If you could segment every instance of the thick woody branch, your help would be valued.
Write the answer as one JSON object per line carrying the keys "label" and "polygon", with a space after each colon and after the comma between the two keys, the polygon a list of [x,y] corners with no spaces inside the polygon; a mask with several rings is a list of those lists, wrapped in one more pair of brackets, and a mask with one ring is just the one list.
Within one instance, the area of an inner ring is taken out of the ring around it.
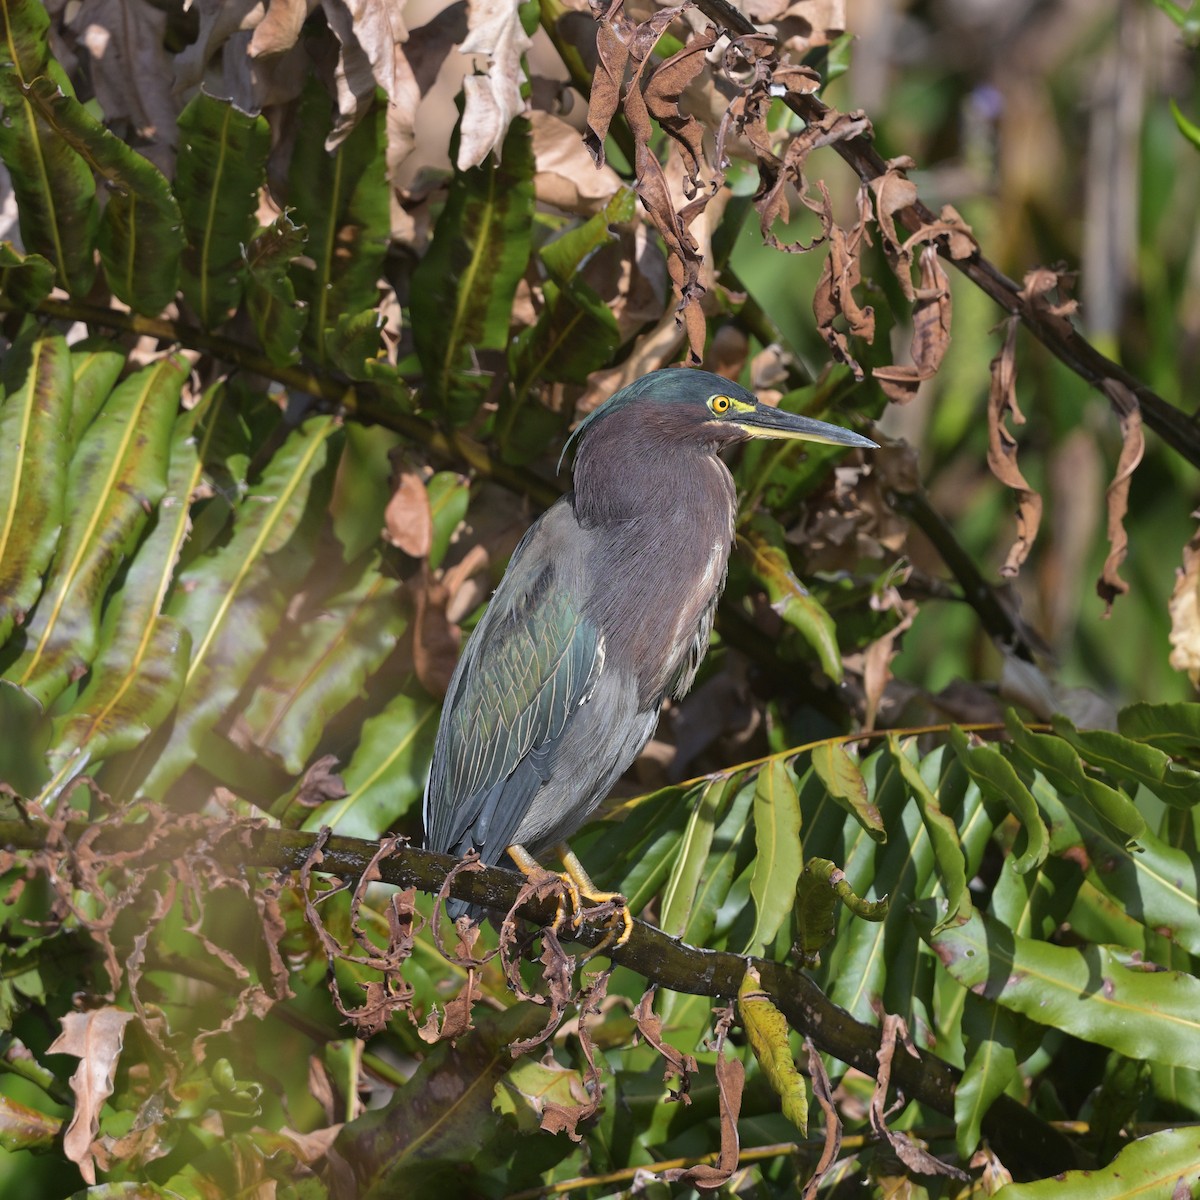
{"label": "thick woody branch", "polygon": [[[799,1034],[810,1037],[818,1049],[874,1077],[878,1070],[879,1031],[861,1023],[830,1001],[808,975],[787,964],[689,945],[637,920],[631,938],[611,958],[657,986],[684,993],[725,998],[736,997],[748,965],[758,969],[763,988]],[[983,1131],[1009,1164],[1021,1163],[1033,1177],[1053,1174],[1075,1165],[1075,1152],[1069,1140],[1009,1097],[1001,1096],[990,1109]],[[232,866],[298,872],[317,845],[317,835],[243,822],[212,830],[204,849],[205,855]],[[960,1072],[933,1054],[897,1054],[891,1064],[892,1080],[906,1097],[952,1117]],[[459,859],[406,846],[378,864],[383,882],[437,894]],[[450,886],[450,895],[505,914],[514,905],[524,880],[512,871],[491,867],[457,873]],[[332,836],[322,844],[319,872],[349,879],[362,875],[377,853],[377,842]],[[170,861],[198,848],[195,826],[187,829],[160,828],[146,862]],[[46,827],[17,821],[0,822],[0,846],[12,850],[40,850],[46,845]],[[91,845],[94,853],[129,853],[144,845],[145,831],[134,825],[108,829]],[[516,914],[540,925],[548,925],[555,917],[555,903],[551,901],[526,903]],[[572,939],[586,946],[596,946],[607,934],[604,922],[585,923]],[[88,828],[83,825],[66,830],[71,843]]]}

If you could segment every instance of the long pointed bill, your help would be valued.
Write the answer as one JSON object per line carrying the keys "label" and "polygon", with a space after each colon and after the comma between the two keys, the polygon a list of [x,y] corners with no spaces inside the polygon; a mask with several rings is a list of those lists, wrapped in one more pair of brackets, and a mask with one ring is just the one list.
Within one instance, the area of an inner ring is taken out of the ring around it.
{"label": "long pointed bill", "polygon": [[750,411],[733,418],[732,422],[753,438],[791,439],[832,445],[868,448],[878,448],[878,443],[842,427],[773,408],[760,402]]}

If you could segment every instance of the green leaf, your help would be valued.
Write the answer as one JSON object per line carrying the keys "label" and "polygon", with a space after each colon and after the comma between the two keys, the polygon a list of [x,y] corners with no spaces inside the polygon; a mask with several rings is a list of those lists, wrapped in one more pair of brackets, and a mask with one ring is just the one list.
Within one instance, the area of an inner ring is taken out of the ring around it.
{"label": "green leaf", "polygon": [[45,1152],[53,1149],[65,1122],[64,1118],[51,1117],[5,1096],[0,1096],[0,1148],[9,1153],[20,1150]]}
{"label": "green leaf", "polygon": [[1021,874],[1043,863],[1049,850],[1049,836],[1033,797],[1012,766],[997,750],[987,746],[970,747],[966,735],[956,725],[949,730],[949,739],[965,768],[986,796],[1003,802],[1018,819],[1026,833],[1026,849],[1011,864]]}
{"label": "green leaf", "polygon": [[1180,758],[1200,764],[1200,703],[1151,704],[1138,703],[1121,710],[1118,715],[1118,730],[1124,736],[1145,745],[1155,747],[1173,758]]}
{"label": "green leaf", "polygon": [[693,945],[708,945],[741,864],[750,850],[747,836],[757,784],[752,782],[739,790],[725,816],[715,830],[708,860],[693,902],[691,915],[683,935],[685,941]]}
{"label": "green leaf", "polygon": [[799,632],[816,654],[823,670],[828,677],[838,683],[842,683],[844,672],[833,619],[820,603],[807,591],[794,574],[782,541],[782,532],[774,521],[759,514],[739,539],[739,544],[747,546],[749,562],[755,576],[764,587],[774,609],[785,621]]}
{"label": "green leaf", "polygon": [[1136,970],[1123,966],[1114,950],[1104,946],[1062,947],[1021,937],[977,911],[968,923],[933,934],[933,905],[925,901],[912,909],[920,931],[953,977],[964,986],[1036,1022],[1110,1048],[1130,1057],[1193,1067],[1200,1066],[1200,979],[1183,973]]}
{"label": "green leaf", "polygon": [[1079,847],[1086,849],[1088,877],[1140,923],[1194,953],[1200,953],[1200,910],[1197,906],[1196,869],[1192,855],[1168,845],[1146,830],[1132,849],[1121,839],[1114,838],[1091,806],[1070,791],[1039,790],[1038,798],[1055,828],[1055,850],[1062,854]]}
{"label": "green leaf", "polygon": [[1168,754],[1157,748],[1107,730],[1080,731],[1063,718],[1055,716],[1054,728],[1058,736],[1069,742],[1090,765],[1133,787],[1144,785],[1166,803],[1181,809],[1190,809],[1200,802],[1200,773],[1173,762]]}
{"label": "green leaf", "polygon": [[671,936],[681,936],[686,929],[712,844],[717,817],[730,780],[721,779],[709,783],[702,790],[688,822],[674,867],[662,894],[660,927]]}
{"label": "green leaf", "polygon": [[0,294],[19,306],[32,309],[51,292],[55,281],[55,270],[51,263],[39,254],[22,254],[8,241],[0,242]]}
{"label": "green leaf", "polygon": [[473,417],[491,385],[491,376],[480,369],[478,354],[487,351],[504,351],[508,345],[513,297],[531,252],[534,209],[533,158],[529,121],[518,116],[509,127],[499,161],[491,156],[479,167],[455,172],[444,211],[438,220],[431,245],[412,275],[413,342],[425,373],[424,394],[429,409],[458,425]]}
{"label": "green leaf", "polygon": [[805,1137],[808,1131],[808,1102],[807,1085],[796,1068],[789,1042],[789,1028],[785,1017],[761,988],[761,980],[753,967],[748,967],[738,994],[738,1013],[756,1059],[768,1081],[781,1099],[783,1113]]}
{"label": "green leaf", "polygon": [[165,612],[191,633],[192,651],[168,741],[156,747],[152,765],[143,747],[115,773],[111,787],[125,794],[137,787],[137,775],[150,768],[139,790],[157,800],[196,758],[205,738],[246,682],[279,624],[291,592],[311,562],[312,520],[302,527],[317,478],[325,464],[328,442],[339,427],[334,416],[312,417],[293,432],[270,459],[261,476],[236,509],[232,533],[217,549],[189,561],[179,574]]}
{"label": "green leaf", "polygon": [[24,631],[24,651],[6,674],[45,707],[91,664],[98,641],[101,606],[110,583],[131,552],[165,489],[171,430],[189,363],[173,355],[140,370],[116,388],[84,436],[69,470],[68,488],[71,504],[43,595]]}
{"label": "green leaf", "polygon": [[326,339],[342,314],[361,313],[376,306],[379,279],[390,233],[389,191],[387,186],[383,106],[376,104],[330,154],[324,144],[332,127],[333,103],[321,83],[313,77],[302,95],[297,122],[298,136],[288,175],[288,198],[309,233],[305,253],[314,265],[310,270],[295,265],[291,273],[297,296],[308,305],[309,318],[304,338],[305,344],[319,361],[327,361]]}
{"label": "green leaf", "polygon": [[346,425],[344,449],[338,466],[330,508],[334,533],[343,548],[343,559],[352,562],[379,545],[386,507],[391,496],[391,465],[389,454],[401,441],[401,436],[379,427],[350,422]]}
{"label": "green leaf", "polygon": [[429,499],[433,531],[429,561],[430,569],[437,569],[441,564],[449,547],[450,540],[466,516],[470,498],[470,488],[458,474],[453,472],[439,472],[430,478],[426,487]]}
{"label": "green leaf", "polygon": [[307,240],[307,228],[293,222],[288,214],[284,213],[252,239],[245,250],[246,279],[245,284],[246,307],[267,357],[277,366],[289,365],[299,357],[299,343],[308,318],[308,303],[298,299],[290,274],[291,263],[301,252]]}
{"label": "green leaf", "polygon": [[1200,1126],[1185,1126],[1150,1134],[1129,1144],[1106,1167],[1084,1170],[1074,1170],[1032,1183],[1009,1183],[994,1194],[997,1200],[1146,1200],[1150,1197],[1182,1197],[1195,1195],[1196,1165],[1200,1160]]}
{"label": "green leaf", "polygon": [[758,954],[772,942],[792,909],[803,864],[800,804],[793,776],[787,765],[779,759],[773,759],[758,773],[753,803],[756,854],[750,889],[755,902],[755,925],[745,951]]}
{"label": "green leaf", "polygon": [[49,19],[45,6],[37,0],[4,0],[0,7],[0,111],[0,155],[12,175],[23,246],[45,257],[53,265],[59,284],[76,297],[89,292],[95,275],[93,256],[99,215],[95,197],[95,180],[85,161],[49,125],[22,89],[36,78],[47,74],[70,95],[74,94],[64,72],[50,56],[47,37]]}
{"label": "green leaf", "polygon": [[887,836],[879,810],[869,797],[866,781],[859,767],[840,742],[826,741],[816,745],[811,752],[812,766],[832,799],[854,818],[875,842],[886,842]]}
{"label": "green leaf", "polygon": [[71,346],[71,359],[74,382],[71,408],[69,438],[72,449],[77,446],[111,392],[126,364],[126,354],[112,343],[100,338],[88,338]]}
{"label": "green leaf", "polygon": [[871,923],[885,920],[890,909],[888,897],[873,901],[866,901],[854,891],[844,872],[829,859],[813,858],[806,863],[797,885],[794,905],[795,939],[792,950],[806,966],[819,965],[821,951],[835,936],[838,912],[843,904],[854,916]]}
{"label": "green leaf", "polygon": [[167,486],[153,527],[131,562],[120,590],[107,609],[96,658],[86,687],[66,713],[55,719],[49,759],[54,774],[38,797],[44,804],[52,801],[73,778],[117,753],[137,747],[170,715],[181,689],[191,649],[190,636],[180,624],[162,614],[181,549],[191,527],[189,516],[191,497],[200,485],[204,460],[225,407],[227,388],[221,385],[209,390],[198,405],[176,420],[171,446]]}
{"label": "green leaf", "polygon": [[1012,1012],[969,991],[965,994],[962,1026],[965,1042],[965,1068],[954,1097],[955,1139],[960,1158],[968,1160],[980,1143],[982,1120],[994,1101],[1018,1078],[1018,1019]]}
{"label": "green leaf", "polygon": [[24,376],[0,405],[0,646],[7,640],[16,623],[22,623],[41,590],[43,574],[54,553],[61,529],[70,448],[67,436],[72,404],[72,379],[70,353],[62,337],[45,337],[14,345],[6,357],[5,372]]}
{"label": "green leaf", "polygon": [[315,808],[305,819],[303,829],[314,831],[328,824],[337,834],[375,839],[414,808],[423,796],[440,710],[412,677],[405,681],[382,712],[365,721],[358,745],[348,765],[341,773],[348,795]]}
{"label": "green leaf", "polygon": [[385,1197],[429,1195],[432,1179],[440,1176],[442,1189],[456,1191],[463,1178],[461,1168],[483,1144],[493,1128],[492,1105],[495,1087],[515,1065],[508,1045],[537,1031],[544,1023],[544,1010],[523,1002],[500,1012],[476,1011],[474,1029],[453,1043],[442,1042],[431,1050],[409,1080],[394,1092],[388,1104],[346,1124],[337,1137],[337,1149],[353,1167],[358,1195],[365,1200],[381,1200]]}
{"label": "green leaf", "polygon": [[156,167],[111,133],[72,96],[44,77],[31,82],[27,92],[49,124],[109,183],[110,193],[100,224],[98,246],[112,293],[140,314],[156,315],[175,297],[183,240],[181,211],[166,179]]}
{"label": "green leaf", "polygon": [[182,260],[182,291],[206,328],[221,324],[237,305],[242,292],[243,248],[255,231],[259,189],[262,184],[271,143],[270,128],[265,118],[244,112],[228,100],[220,100],[200,90],[185,107],[177,120],[181,139],[175,177],[175,191],[180,203],[186,245]]}
{"label": "green leaf", "polygon": [[1173,97],[1169,99],[1170,108],[1178,129],[1188,142],[1200,150],[1200,127],[1185,116]]}
{"label": "green leaf", "polygon": [[1111,826],[1122,833],[1124,841],[1128,844],[1141,837],[1146,828],[1144,818],[1127,796],[1086,774],[1078,752],[1067,736],[1068,729],[1074,732],[1068,721],[1056,721],[1056,737],[1031,733],[1026,729],[1013,711],[1006,712],[1006,725],[1020,758],[1033,769],[1041,772],[1059,792],[1084,797]]}
{"label": "green leaf", "polygon": [[277,642],[259,676],[257,689],[242,717],[245,736],[266,753],[278,758],[289,773],[299,775],[327,726],[349,704],[362,694],[363,685],[394,649],[407,623],[407,613],[400,601],[403,584],[380,573],[378,557],[373,559],[349,586],[321,602],[311,618],[291,626]]}
{"label": "green leaf", "polygon": [[933,849],[936,867],[947,901],[947,911],[937,929],[969,919],[973,910],[965,859],[955,822],[942,811],[935,796],[922,777],[917,766],[894,735],[888,736],[887,749],[907,786],[916,800]]}
{"label": "green leaf", "polygon": [[377,360],[381,349],[381,316],[375,307],[360,312],[338,314],[333,328],[327,329],[325,347],[329,362],[354,380],[366,380],[370,378],[368,364]]}

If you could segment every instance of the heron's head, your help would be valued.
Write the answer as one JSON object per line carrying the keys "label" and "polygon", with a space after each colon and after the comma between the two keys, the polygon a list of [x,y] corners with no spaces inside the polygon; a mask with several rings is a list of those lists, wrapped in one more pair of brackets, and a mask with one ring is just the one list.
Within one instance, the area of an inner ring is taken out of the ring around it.
{"label": "heron's head", "polygon": [[755,395],[733,381],[705,371],[681,368],[666,368],[649,373],[613,395],[584,419],[573,433],[566,446],[578,441],[584,447],[594,438],[602,441],[617,439],[636,446],[639,454],[669,454],[687,449],[716,453],[722,448],[751,438],[788,439],[851,447],[876,448],[874,441],[844,428],[774,408],[759,401]]}

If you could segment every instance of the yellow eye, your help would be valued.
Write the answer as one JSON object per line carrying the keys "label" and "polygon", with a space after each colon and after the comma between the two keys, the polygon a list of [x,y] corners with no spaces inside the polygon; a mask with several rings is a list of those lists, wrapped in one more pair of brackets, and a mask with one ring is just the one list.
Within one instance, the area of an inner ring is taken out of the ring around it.
{"label": "yellow eye", "polygon": [[731,405],[731,400],[728,396],[722,395],[717,395],[710,398],[709,405],[711,410],[718,415],[722,415],[728,411]]}

